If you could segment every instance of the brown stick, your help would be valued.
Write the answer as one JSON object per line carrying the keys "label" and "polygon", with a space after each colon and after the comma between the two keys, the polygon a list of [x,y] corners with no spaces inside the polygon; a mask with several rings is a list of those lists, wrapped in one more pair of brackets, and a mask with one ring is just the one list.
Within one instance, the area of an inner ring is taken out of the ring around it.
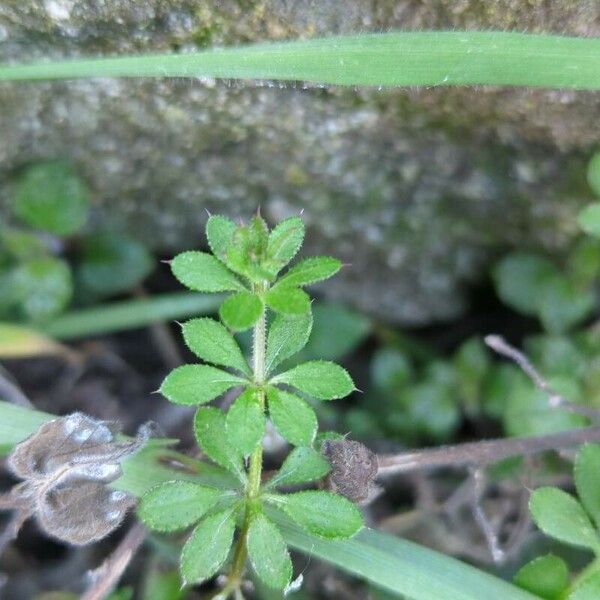
{"label": "brown stick", "polygon": [[143,542],[146,534],[145,529],[139,524],[135,524],[130,529],[126,535],[111,555],[96,569],[90,572],[91,585],[83,594],[79,600],[103,600],[113,590],[135,554]]}
{"label": "brown stick", "polygon": [[437,467],[460,466],[485,466],[504,459],[520,455],[527,456],[541,452],[579,445],[592,442],[600,442],[600,426],[592,427],[539,436],[474,442],[391,455],[378,455],[379,467],[378,476],[392,475],[422,469]]}

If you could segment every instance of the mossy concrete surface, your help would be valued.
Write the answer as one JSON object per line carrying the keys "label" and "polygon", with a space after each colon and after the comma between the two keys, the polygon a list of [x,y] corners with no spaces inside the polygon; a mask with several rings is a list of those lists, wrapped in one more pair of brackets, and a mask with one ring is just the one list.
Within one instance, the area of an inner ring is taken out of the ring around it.
{"label": "mossy concrete surface", "polygon": [[[307,253],[333,253],[352,265],[324,289],[329,295],[391,320],[416,325],[452,318],[464,310],[466,285],[483,277],[492,258],[511,247],[541,248],[559,256],[577,233],[573,217],[578,207],[590,199],[584,176],[585,161],[600,139],[600,94],[592,93],[497,88],[396,90],[304,88],[300,85],[276,85],[166,79],[158,80],[108,80],[0,85],[0,204],[8,216],[13,178],[23,166],[51,157],[70,160],[92,188],[95,214],[91,228],[107,222],[128,229],[163,252],[201,244],[205,210],[247,217],[258,205],[272,221],[303,210],[309,231]],[[42,58],[166,51],[188,52],[200,47],[353,32],[398,29],[498,29],[600,36],[600,4],[595,0],[551,2],[544,0],[337,0],[333,2],[294,0],[202,2],[198,0],[8,0],[0,3],[0,60],[22,62]]]}

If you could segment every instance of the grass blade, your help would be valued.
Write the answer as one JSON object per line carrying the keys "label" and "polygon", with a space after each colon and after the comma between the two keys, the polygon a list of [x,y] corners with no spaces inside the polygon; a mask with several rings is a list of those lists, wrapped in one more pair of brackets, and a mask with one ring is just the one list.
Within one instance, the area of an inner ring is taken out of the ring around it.
{"label": "grass blade", "polygon": [[146,326],[154,322],[167,321],[216,312],[223,298],[219,295],[212,294],[208,295],[186,292],[176,292],[167,294],[156,295],[149,298],[121,301],[81,310],[68,312],[38,327],[42,332],[56,339],[66,340],[75,338],[107,333]]}
{"label": "grass blade", "polygon": [[505,32],[465,32],[397,32],[343,36],[277,43],[267,43],[181,54],[164,54],[41,62],[25,65],[0,65],[0,80],[33,80],[99,77],[210,77],[236,79],[297,80],[321,84],[375,86],[503,85],[600,90],[600,38],[585,38]]}

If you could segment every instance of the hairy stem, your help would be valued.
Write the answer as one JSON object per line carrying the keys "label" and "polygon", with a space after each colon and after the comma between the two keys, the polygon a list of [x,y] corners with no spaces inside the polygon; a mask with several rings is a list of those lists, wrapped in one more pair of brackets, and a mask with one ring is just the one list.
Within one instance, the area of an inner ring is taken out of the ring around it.
{"label": "hairy stem", "polygon": [[[238,590],[241,583],[243,571],[247,556],[247,546],[246,541],[251,518],[254,510],[254,502],[259,495],[260,491],[262,471],[262,443],[259,443],[250,456],[248,472],[248,478],[245,491],[246,503],[243,522],[237,542],[231,571],[223,593],[230,593]],[[254,381],[258,389],[258,398],[263,411],[265,404],[265,393],[263,388],[265,375],[266,331],[266,311],[264,308],[253,330],[253,341],[252,364]]]}

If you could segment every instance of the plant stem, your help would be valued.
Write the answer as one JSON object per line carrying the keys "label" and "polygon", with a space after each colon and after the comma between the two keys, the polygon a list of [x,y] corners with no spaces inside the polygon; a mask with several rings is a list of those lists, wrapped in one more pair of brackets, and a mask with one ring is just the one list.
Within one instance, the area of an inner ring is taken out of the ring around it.
{"label": "plant stem", "polygon": [[[243,522],[237,542],[232,566],[227,583],[222,592],[225,596],[229,593],[239,591],[247,555],[247,534],[250,526],[250,522],[255,509],[255,502],[260,492],[262,469],[262,443],[259,443],[250,456],[247,482],[245,492],[246,501]],[[253,378],[258,390],[257,395],[262,409],[264,410],[265,402],[265,393],[263,388],[265,375],[266,333],[266,309],[263,309],[262,313],[253,330],[253,347],[252,356]]]}

